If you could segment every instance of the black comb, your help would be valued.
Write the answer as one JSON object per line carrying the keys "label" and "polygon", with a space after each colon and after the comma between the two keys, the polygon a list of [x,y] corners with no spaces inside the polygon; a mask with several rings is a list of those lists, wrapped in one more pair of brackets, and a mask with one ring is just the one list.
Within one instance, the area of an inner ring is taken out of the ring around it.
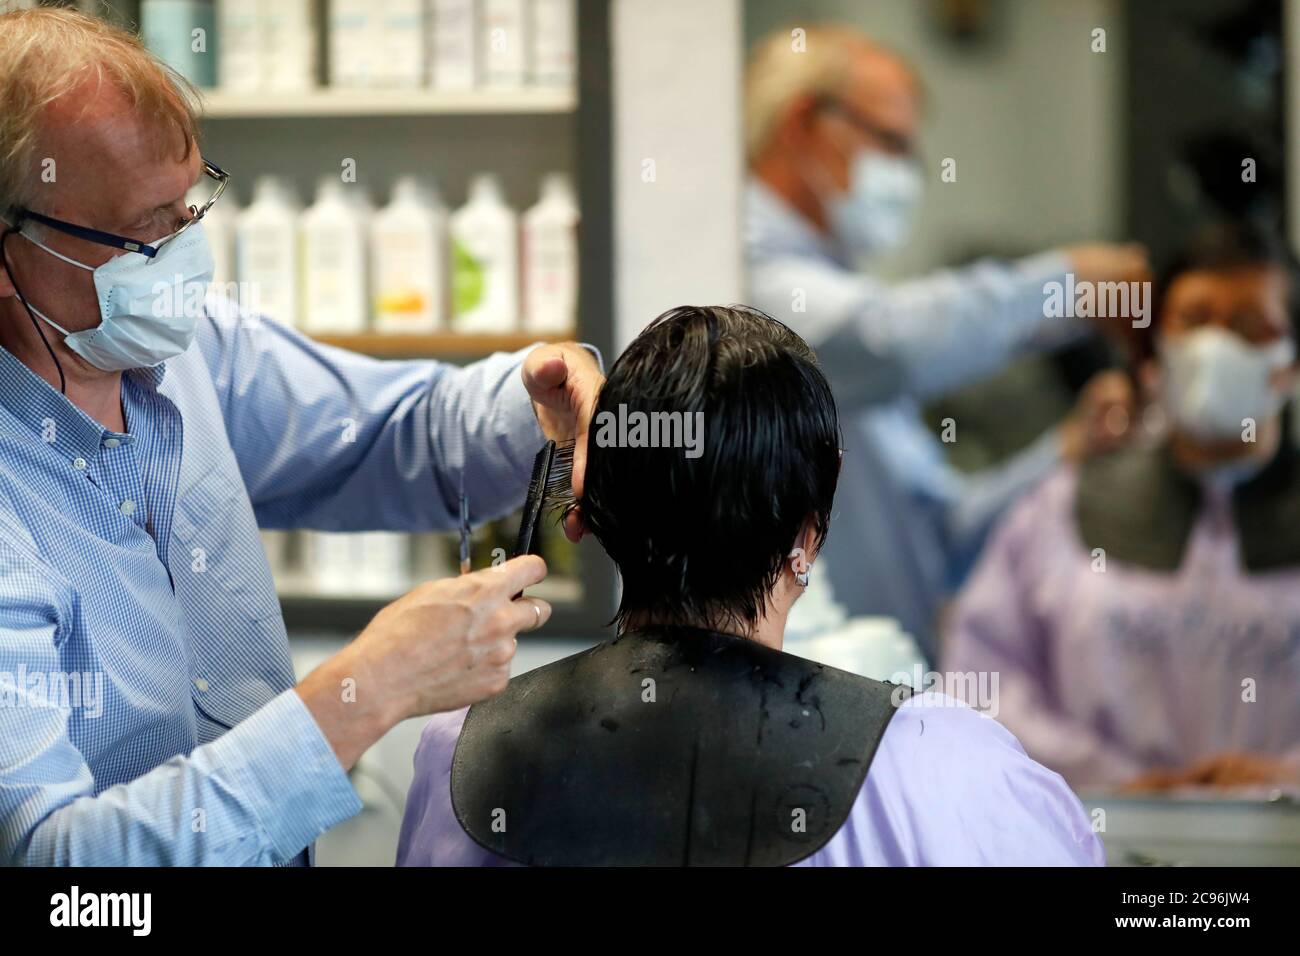
{"label": "black comb", "polygon": [[542,519],[545,514],[564,508],[572,501],[572,479],[575,442],[570,440],[558,444],[553,440],[547,442],[539,452],[535,459],[515,547],[511,558],[531,553],[536,554],[540,544]]}

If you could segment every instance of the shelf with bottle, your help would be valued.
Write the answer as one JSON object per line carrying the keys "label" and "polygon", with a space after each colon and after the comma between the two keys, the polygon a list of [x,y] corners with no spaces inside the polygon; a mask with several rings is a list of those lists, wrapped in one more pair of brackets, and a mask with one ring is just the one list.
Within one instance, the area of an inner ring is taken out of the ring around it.
{"label": "shelf with bottle", "polygon": [[374,211],[363,186],[334,175],[321,179],[313,205],[303,211],[287,182],[265,175],[256,181],[251,203],[241,210],[231,189],[205,217],[204,226],[214,258],[216,287],[254,314],[268,315],[324,342],[379,356],[468,356],[521,348],[533,342],[573,339],[577,325],[579,211],[568,178],[558,173],[543,177],[538,202],[520,215],[508,207],[495,176],[482,172],[472,177],[465,206],[447,211],[431,181],[411,174],[397,178],[388,205]]}
{"label": "shelf with bottle", "polygon": [[519,333],[483,334],[438,333],[412,334],[373,332],[326,334],[312,334],[312,338],[321,343],[380,358],[471,358],[489,355],[495,352],[516,351],[539,341],[553,342],[570,341],[576,338],[576,331],[542,334]]}
{"label": "shelf with bottle", "polygon": [[[327,605],[334,604],[356,604],[370,606],[376,610],[401,596],[406,591],[387,588],[370,591],[356,590],[344,591],[321,589],[309,580],[291,578],[283,582],[277,581],[277,591],[282,603]],[[549,578],[528,589],[528,593],[554,605],[563,604],[576,605],[581,600],[582,586],[580,581],[570,578]]]}
{"label": "shelf with bottle", "polygon": [[306,117],[564,114],[574,112],[578,104],[573,89],[536,87],[515,89],[477,89],[455,90],[383,88],[369,89],[316,88],[299,91],[244,92],[215,89],[202,91],[203,117],[209,120]]}
{"label": "shelf with bottle", "polygon": [[301,116],[572,111],[575,105],[576,15],[574,0],[275,0],[141,0],[139,11],[144,43],[196,86],[211,91],[209,117]]}

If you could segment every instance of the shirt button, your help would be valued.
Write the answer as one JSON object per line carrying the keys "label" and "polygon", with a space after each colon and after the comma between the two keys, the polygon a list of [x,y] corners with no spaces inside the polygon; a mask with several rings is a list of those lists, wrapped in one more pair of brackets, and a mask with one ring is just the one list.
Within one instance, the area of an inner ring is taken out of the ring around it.
{"label": "shirt button", "polygon": [[136,506],[135,501],[128,499],[122,502],[120,506],[120,511],[125,515],[130,516],[135,512]]}
{"label": "shirt button", "polygon": [[83,457],[78,457],[73,460],[73,467],[78,470],[84,470],[87,466],[87,462]]}
{"label": "shirt button", "polygon": [[199,677],[194,679],[194,685],[197,690],[202,693],[206,693],[209,688],[208,682],[203,678]]}
{"label": "shirt button", "polygon": [[107,448],[116,448],[120,444],[120,440],[116,438],[109,438],[104,441],[104,446]]}

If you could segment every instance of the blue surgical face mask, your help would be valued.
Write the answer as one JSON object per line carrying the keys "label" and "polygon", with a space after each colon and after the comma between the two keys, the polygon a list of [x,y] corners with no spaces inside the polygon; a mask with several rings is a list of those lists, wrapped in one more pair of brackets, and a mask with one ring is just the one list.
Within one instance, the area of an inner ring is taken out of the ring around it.
{"label": "blue surgical face mask", "polygon": [[851,253],[861,256],[878,255],[895,249],[905,241],[911,229],[922,195],[922,178],[914,160],[863,148],[857,152],[851,163],[848,192],[825,197],[824,201],[832,234]]}
{"label": "blue surgical face mask", "polygon": [[74,332],[67,331],[28,303],[31,312],[63,335],[66,347],[95,367],[108,372],[155,366],[186,351],[193,340],[205,293],[213,277],[214,263],[201,222],[196,222],[162,247],[153,259],[132,251],[115,257],[97,267],[88,266],[54,251],[24,232],[22,236],[49,254],[92,273],[102,320],[95,328]]}

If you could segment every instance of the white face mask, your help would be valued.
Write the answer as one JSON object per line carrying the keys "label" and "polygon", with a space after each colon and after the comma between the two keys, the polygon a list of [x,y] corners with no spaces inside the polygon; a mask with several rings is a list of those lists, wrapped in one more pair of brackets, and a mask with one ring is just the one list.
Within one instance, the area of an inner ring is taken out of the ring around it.
{"label": "white face mask", "polygon": [[832,234],[850,252],[861,256],[881,254],[895,249],[907,239],[924,190],[921,175],[914,160],[862,148],[852,159],[848,192],[824,198]]}
{"label": "white face mask", "polygon": [[215,271],[212,256],[201,222],[196,222],[174,239],[166,243],[153,259],[133,251],[114,257],[98,267],[88,266],[54,251],[25,233],[24,237],[49,254],[92,273],[100,307],[101,323],[94,328],[70,333],[29,304],[32,312],[63,335],[67,348],[104,372],[155,366],[186,351],[193,340],[204,296]]}
{"label": "white face mask", "polygon": [[1178,426],[1194,436],[1207,440],[1239,438],[1248,419],[1261,424],[1279,412],[1287,399],[1271,385],[1272,376],[1295,361],[1295,343],[1287,337],[1267,346],[1253,346],[1237,335],[1217,327],[1205,327],[1162,342],[1160,352],[1164,380],[1162,397],[1166,412]]}

